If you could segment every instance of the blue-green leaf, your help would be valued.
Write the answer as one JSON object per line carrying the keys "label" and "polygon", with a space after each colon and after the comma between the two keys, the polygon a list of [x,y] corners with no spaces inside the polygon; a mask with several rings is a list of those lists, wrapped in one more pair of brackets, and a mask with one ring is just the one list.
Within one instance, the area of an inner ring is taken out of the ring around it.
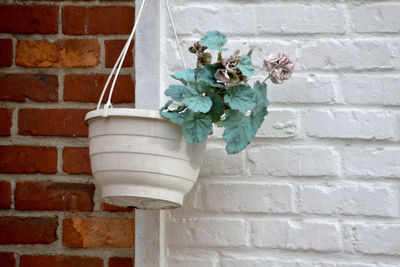
{"label": "blue-green leaf", "polygon": [[184,71],[175,73],[170,75],[173,78],[180,81],[185,85],[189,84],[187,83],[195,82],[195,76],[196,70],[194,69],[185,69]]}
{"label": "blue-green leaf", "polygon": [[180,85],[170,85],[168,89],[164,92],[165,95],[170,97],[174,100],[178,102],[182,102],[183,98],[183,95],[187,90],[186,86]]}
{"label": "blue-green leaf", "polygon": [[233,154],[238,153],[244,149],[250,142],[253,132],[250,117],[245,116],[238,111],[233,110],[228,113],[227,117],[224,121],[224,125],[225,129],[223,137],[227,144],[226,148],[227,154]]}
{"label": "blue-green leaf", "polygon": [[252,134],[251,138],[253,138],[255,137],[258,130],[261,126],[264,121],[265,116],[268,114],[267,109],[265,106],[264,108],[257,113],[252,113],[250,117],[251,121],[252,130]]}
{"label": "blue-green leaf", "polygon": [[222,98],[217,94],[212,91],[211,91],[209,95],[212,101],[212,107],[210,111],[210,114],[213,115],[217,115],[221,116],[224,112],[224,102]]}
{"label": "blue-green leaf", "polygon": [[208,64],[198,71],[197,76],[197,82],[203,82],[211,86],[216,87],[225,87],[221,84],[216,82],[216,81],[214,77],[216,70],[217,72],[217,67],[210,64]]}
{"label": "blue-green leaf", "polygon": [[258,80],[254,85],[254,93],[256,105],[252,111],[253,113],[257,113],[261,111],[265,108],[268,107],[269,103],[267,96],[267,85],[264,83],[260,83]]}
{"label": "blue-green leaf", "polygon": [[227,95],[225,95],[224,100],[225,103],[229,104],[230,108],[234,110],[238,110],[244,114],[245,113],[249,110],[253,109],[256,103],[255,104],[254,94],[250,86],[246,85],[238,85],[240,86],[236,86],[229,88]]}
{"label": "blue-green leaf", "polygon": [[198,94],[192,95],[194,94],[187,93],[184,97],[183,102],[186,106],[187,105],[190,110],[194,112],[198,112],[207,113],[211,108],[212,104],[212,100],[207,96],[203,96]]}
{"label": "blue-green leaf", "polygon": [[242,56],[237,66],[239,68],[243,75],[249,78],[254,74],[254,67],[251,60],[251,56],[247,55],[246,56]]}
{"label": "blue-green leaf", "polygon": [[226,36],[221,33],[217,31],[208,31],[202,39],[201,37],[200,43],[202,46],[206,46],[210,49],[213,50],[224,51],[229,50],[225,48],[221,48],[227,43],[227,39]]}
{"label": "blue-green leaf", "polygon": [[212,121],[210,116],[198,113],[196,113],[189,111],[184,112],[183,132],[188,143],[198,143],[202,142],[206,139],[208,134],[212,131]]}
{"label": "blue-green leaf", "polygon": [[182,113],[174,112],[160,112],[161,115],[166,118],[170,120],[171,122],[182,126],[184,122],[183,114]]}

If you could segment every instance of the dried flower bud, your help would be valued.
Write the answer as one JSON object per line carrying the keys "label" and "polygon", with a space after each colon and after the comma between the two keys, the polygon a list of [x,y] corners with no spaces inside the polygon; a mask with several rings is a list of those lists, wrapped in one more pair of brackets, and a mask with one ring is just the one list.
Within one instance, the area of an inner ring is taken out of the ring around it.
{"label": "dried flower bud", "polygon": [[287,64],[281,68],[273,70],[273,71],[271,74],[271,81],[276,84],[281,84],[284,80],[288,80],[291,76],[293,71],[294,71],[294,65],[291,63],[289,63]]}
{"label": "dried flower bud", "polygon": [[230,78],[228,74],[226,69],[218,69],[215,74],[214,77],[217,82],[220,82],[225,83],[229,82]]}
{"label": "dried flower bud", "polygon": [[191,47],[188,49],[190,53],[194,53],[195,54],[197,52],[195,48],[193,47]]}

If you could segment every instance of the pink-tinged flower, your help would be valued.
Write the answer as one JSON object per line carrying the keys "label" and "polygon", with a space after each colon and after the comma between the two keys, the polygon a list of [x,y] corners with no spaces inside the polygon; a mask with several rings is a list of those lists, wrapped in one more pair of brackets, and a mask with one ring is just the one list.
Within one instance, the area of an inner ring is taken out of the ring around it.
{"label": "pink-tinged flower", "polygon": [[285,54],[281,52],[279,53],[274,55],[274,54],[269,55],[269,57],[268,58],[264,60],[264,67],[266,67],[268,71],[269,72],[273,71],[273,70],[284,66],[284,65],[292,63],[286,54]]}
{"label": "pink-tinged flower", "polygon": [[290,63],[288,63],[281,68],[275,69],[270,73],[270,78],[273,83],[277,84],[281,84],[284,80],[288,80],[291,76],[293,71],[294,71],[294,64]]}
{"label": "pink-tinged flower", "polygon": [[226,69],[218,69],[215,73],[214,77],[217,82],[220,82],[225,83],[229,82],[230,78],[228,74]]}

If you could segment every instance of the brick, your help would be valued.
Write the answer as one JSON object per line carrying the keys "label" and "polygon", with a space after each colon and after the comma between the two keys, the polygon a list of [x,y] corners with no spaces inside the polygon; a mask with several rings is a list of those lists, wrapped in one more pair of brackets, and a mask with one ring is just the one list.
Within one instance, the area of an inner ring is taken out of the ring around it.
{"label": "brick", "polygon": [[131,248],[134,244],[134,220],[130,219],[116,219],[94,218],[85,219],[83,218],[68,218],[63,220],[63,247],[82,248]]}
{"label": "brick", "polygon": [[10,209],[11,207],[11,186],[10,182],[6,181],[0,181],[0,209]]}
{"label": "brick", "polygon": [[38,102],[54,102],[58,101],[58,90],[59,84],[57,75],[35,74],[0,74],[0,100],[4,101],[8,101],[25,102],[27,99]]}
{"label": "brick", "polygon": [[399,125],[399,114],[391,112],[377,111],[336,110],[331,112],[323,110],[313,110],[306,113],[304,119],[304,127],[306,135],[311,137],[326,138],[380,139],[398,139],[399,135],[396,130]]}
{"label": "brick", "polygon": [[20,267],[40,267],[44,266],[61,267],[69,267],[74,266],[81,267],[85,266],[86,267],[103,267],[103,259],[94,257],[71,256],[55,255],[22,255],[20,258]]}
{"label": "brick", "polygon": [[134,208],[125,207],[121,207],[112,205],[106,203],[102,203],[101,206],[102,210],[107,211],[113,211],[117,212],[119,211],[126,212],[130,212],[134,211]]}
{"label": "brick", "polygon": [[263,123],[257,132],[256,137],[282,138],[296,137],[299,132],[298,117],[296,112],[291,110],[285,110],[279,109],[281,110],[269,110],[269,114],[265,118]]}
{"label": "brick", "polygon": [[0,5],[0,32],[7,33],[19,33],[28,34],[32,33],[49,34],[53,34],[58,33],[58,7],[56,6],[25,5]]}
{"label": "brick", "polygon": [[64,34],[77,35],[82,35],[86,34],[87,12],[87,7],[79,6],[64,6],[62,10],[62,26],[63,32]]}
{"label": "brick", "polygon": [[0,252],[0,266],[3,267],[15,267],[15,258],[14,253],[8,252]]}
{"label": "brick", "polygon": [[364,254],[375,254],[396,255],[396,256],[400,255],[400,243],[398,239],[400,235],[400,225],[396,224],[386,224],[366,223],[364,224],[354,224],[346,225],[344,229],[345,236],[349,238],[345,240],[347,245],[346,250],[360,252]]}
{"label": "brick", "polygon": [[[105,66],[108,68],[112,68],[117,60],[124,46],[125,46],[126,40],[106,40],[104,41],[105,47]],[[133,65],[133,55],[132,51],[133,47],[133,43],[132,41],[129,48],[124,61],[122,67],[132,67]]]}
{"label": "brick", "polygon": [[355,74],[357,75],[346,75],[341,79],[343,95],[346,103],[355,104],[370,104],[374,105],[378,104],[385,105],[400,105],[400,90],[398,90],[398,85],[400,82],[400,76],[390,76],[381,74],[377,75]]}
{"label": "brick", "polygon": [[196,258],[183,259],[182,257],[168,257],[168,262],[169,266],[180,267],[194,266],[199,267],[216,267],[216,260],[206,259],[194,259]]}
{"label": "brick", "polygon": [[[188,5],[186,6],[180,6],[172,9],[172,14],[177,14],[174,18],[175,25],[180,25],[176,28],[179,34],[187,34],[191,35],[196,32],[199,33],[204,33],[212,29],[217,30],[226,35],[243,34],[248,35],[252,33],[255,34],[257,28],[256,15],[256,10],[253,8],[242,4],[239,9],[237,5],[212,6],[209,5],[205,6],[192,6]],[[236,19],[232,20],[225,16],[217,16],[222,13],[228,14],[231,18],[235,17]],[[246,17],[242,15],[246,13]]]}
{"label": "brick", "polygon": [[290,4],[281,4],[261,5],[255,9],[256,11],[258,32],[262,34],[273,33],[292,33],[296,34],[301,33],[343,33],[345,29],[344,9],[337,5],[326,5],[322,4],[314,5],[306,5],[294,4]]}
{"label": "brick", "polygon": [[90,110],[78,109],[20,109],[18,115],[18,127],[20,135],[31,135],[54,136],[87,136],[88,130],[84,120],[86,113]]}
{"label": "brick", "polygon": [[337,175],[339,168],[339,160],[336,154],[332,149],[317,147],[293,147],[253,147],[249,149],[248,157],[250,170],[253,175],[295,176],[316,176]]}
{"label": "brick", "polygon": [[57,149],[54,147],[21,146],[20,146],[0,146],[0,173],[13,173],[22,174],[26,173],[29,174],[38,173],[49,174],[53,174],[57,172]]}
{"label": "brick", "polygon": [[301,48],[302,55],[301,60],[296,65],[297,69],[305,69],[310,70],[314,69],[325,70],[339,70],[344,69],[349,70],[365,70],[388,69],[398,69],[400,60],[400,47],[397,40],[376,38],[370,39],[356,39],[352,40],[348,39],[322,40],[313,40],[298,44]]}
{"label": "brick", "polygon": [[275,220],[258,220],[253,222],[251,235],[255,246],[259,248],[276,248],[292,250],[313,250],[323,252],[338,252],[341,248],[341,235],[338,226],[334,223],[307,222],[299,221]]}
{"label": "brick", "polygon": [[0,136],[9,136],[11,132],[10,129],[12,125],[12,109],[0,109]]}
{"label": "brick", "polygon": [[394,188],[374,185],[374,186],[361,185],[335,186],[311,185],[309,186],[302,186],[300,189],[300,197],[299,208],[302,213],[324,214],[331,215],[336,214],[345,215],[387,216],[395,217],[399,215],[398,194]]}
{"label": "brick", "polygon": [[320,103],[329,104],[337,102],[335,90],[336,90],[338,81],[333,75],[313,75],[311,74],[306,76],[294,74],[292,78],[279,86],[268,86],[268,98],[273,103]]}
{"label": "brick", "polygon": [[286,249],[287,228],[288,228],[286,221],[274,220],[269,219],[267,220],[256,220],[252,222],[251,227],[251,238],[254,245],[258,248],[277,248]]}
{"label": "brick", "polygon": [[98,41],[94,39],[66,39],[62,40],[58,40],[54,42],[44,41],[40,41],[20,40],[17,42],[16,53],[16,65],[24,67],[90,67],[99,65],[100,61],[100,45]]}
{"label": "brick", "polygon": [[8,67],[12,65],[13,57],[13,47],[12,40],[10,39],[0,39],[0,67]]}
{"label": "brick", "polygon": [[248,183],[226,184],[209,184],[205,189],[205,204],[207,210],[222,212],[242,212],[277,213],[286,213],[291,211],[291,204],[293,200],[293,189],[290,185],[280,184],[252,184]]}
{"label": "brick", "polygon": [[171,221],[167,222],[166,229],[166,233],[169,245],[190,246],[224,247],[240,247],[247,246],[247,232],[244,220],[228,219],[212,219],[200,218],[202,219],[194,218],[184,218],[180,219],[171,219]]}
{"label": "brick", "polygon": [[58,221],[57,217],[0,217],[0,232],[2,233],[0,236],[0,244],[50,244],[57,240],[57,235],[56,231],[58,226]]}
{"label": "brick", "polygon": [[354,5],[350,10],[350,14],[352,18],[354,25],[355,31],[361,33],[372,33],[376,32],[387,33],[396,33],[400,32],[400,26],[398,22],[398,18],[400,15],[400,5],[397,3],[377,3],[373,4]]}
{"label": "brick", "polygon": [[345,176],[377,177],[399,178],[400,174],[400,150],[396,149],[386,148],[380,148],[348,147],[342,150],[342,157],[344,172]]}
{"label": "brick", "polygon": [[94,207],[93,199],[95,188],[94,184],[63,183],[53,182],[17,182],[14,196],[15,200],[15,209],[20,210],[48,210],[71,211],[93,211],[93,205]]}
{"label": "brick", "polygon": [[65,147],[63,151],[63,167],[62,165],[63,171],[64,171],[70,174],[91,174],[91,170],[89,154],[89,149],[86,147]]}
{"label": "brick", "polygon": [[298,249],[307,250],[311,250],[327,252],[336,252],[340,251],[342,245],[341,238],[341,234],[338,225],[334,223],[305,222],[289,221],[287,231],[287,248],[296,250]]}
{"label": "brick", "polygon": [[124,6],[94,6],[88,8],[88,19],[87,34],[130,34],[134,24],[135,11],[134,7],[130,6]]}
{"label": "brick", "polygon": [[[99,99],[104,86],[109,75],[93,74],[86,75],[84,74],[71,74],[64,77],[64,101],[87,102],[97,103]],[[132,75],[119,75],[114,90],[112,100],[113,103],[133,103],[135,100],[135,84]],[[107,101],[110,85],[105,94],[105,96],[102,102],[104,103]]]}
{"label": "brick", "polygon": [[[242,164],[242,160],[243,156],[242,153],[238,154],[231,155],[227,155],[224,146],[213,144],[208,144],[207,147],[206,154],[204,158],[204,166],[208,166],[205,168],[201,168],[200,173],[201,176],[207,176],[228,175],[236,175],[244,172]],[[223,164],[224,168],[221,168],[221,164]]]}
{"label": "brick", "polygon": [[113,258],[109,258],[109,261],[108,266],[111,267],[134,267],[134,259],[132,258],[125,258],[111,257]]}

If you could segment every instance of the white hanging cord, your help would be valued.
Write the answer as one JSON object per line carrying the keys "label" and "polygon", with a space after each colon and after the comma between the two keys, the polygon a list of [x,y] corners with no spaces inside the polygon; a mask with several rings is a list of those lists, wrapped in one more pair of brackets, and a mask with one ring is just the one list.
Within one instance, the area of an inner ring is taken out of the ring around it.
{"label": "white hanging cord", "polygon": [[179,40],[174,23],[171,12],[169,5],[169,1],[167,0],[165,0],[166,5],[168,12],[170,20],[172,26],[176,41],[179,51],[184,68],[185,69],[187,68],[182,51],[182,49]]}
{"label": "white hanging cord", "polygon": [[141,18],[145,5],[147,2],[147,0],[143,0],[136,20],[132,31],[125,45],[114,66],[112,70],[104,87],[97,106],[97,110],[99,110],[105,93],[112,77],[113,76],[116,69],[117,69],[110,91],[108,100],[104,107],[105,113],[104,111],[104,115],[106,118],[108,108],[112,107],[111,103],[111,99],[116,81],[123,63],[126,55],[129,49],[130,44],[133,38],[138,24]]}

